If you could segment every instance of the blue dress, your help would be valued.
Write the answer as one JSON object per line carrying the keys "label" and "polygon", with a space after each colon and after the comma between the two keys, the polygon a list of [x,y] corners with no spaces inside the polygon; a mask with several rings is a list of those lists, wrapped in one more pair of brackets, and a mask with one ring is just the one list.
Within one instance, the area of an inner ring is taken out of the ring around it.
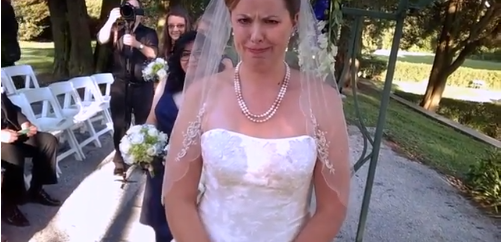
{"label": "blue dress", "polygon": [[[160,160],[153,163],[155,174],[152,178],[147,172],[147,177],[143,200],[141,212],[140,222],[146,225],[150,226],[154,229],[157,242],[170,242],[173,238],[166,219],[164,207],[161,203],[162,186],[164,173],[164,168]],[[173,94],[165,90],[158,102],[155,109],[155,113],[157,121],[157,129],[165,133],[170,137],[178,113],[178,109],[173,98]]]}

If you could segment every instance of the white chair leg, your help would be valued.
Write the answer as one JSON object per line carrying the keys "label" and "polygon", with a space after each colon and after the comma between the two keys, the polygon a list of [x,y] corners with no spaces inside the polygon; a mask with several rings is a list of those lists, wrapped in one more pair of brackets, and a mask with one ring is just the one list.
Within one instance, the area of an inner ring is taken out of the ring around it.
{"label": "white chair leg", "polygon": [[74,134],[71,129],[68,129],[64,131],[66,133],[64,134],[68,136],[68,141],[70,145],[71,148],[75,150],[75,158],[80,161],[83,161],[85,158],[85,156],[82,150],[79,145],[77,140]]}
{"label": "white chair leg", "polygon": [[107,121],[108,122],[104,111],[103,110],[102,115],[100,115],[98,119],[100,120],[101,125],[107,125]]}
{"label": "white chair leg", "polygon": [[99,148],[103,147],[102,146],[101,141],[100,143],[99,137],[96,132],[94,127],[93,127],[92,123],[90,119],[89,119],[85,121],[86,130],[88,131],[90,136],[92,137],[94,145]]}
{"label": "white chair leg", "polygon": [[109,130],[110,130],[110,134],[113,135],[113,123],[111,115],[109,109],[104,109],[103,112],[103,120],[105,120],[106,125]]}

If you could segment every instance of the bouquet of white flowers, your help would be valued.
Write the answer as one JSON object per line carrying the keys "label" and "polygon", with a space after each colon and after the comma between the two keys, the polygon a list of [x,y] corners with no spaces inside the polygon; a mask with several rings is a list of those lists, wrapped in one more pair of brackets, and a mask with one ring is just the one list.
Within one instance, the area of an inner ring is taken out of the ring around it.
{"label": "bouquet of white flowers", "polygon": [[168,67],[167,63],[164,59],[160,58],[156,58],[156,59],[146,65],[144,69],[142,70],[142,74],[145,81],[157,81],[166,76],[167,75]]}
{"label": "bouquet of white flowers", "polygon": [[132,127],[127,131],[125,136],[121,140],[119,147],[126,164],[140,166],[149,171],[151,176],[154,176],[153,166],[151,164],[156,157],[163,157],[165,153],[165,148],[168,141],[168,137],[165,133],[158,131],[154,125],[146,124],[141,125],[136,125]]}

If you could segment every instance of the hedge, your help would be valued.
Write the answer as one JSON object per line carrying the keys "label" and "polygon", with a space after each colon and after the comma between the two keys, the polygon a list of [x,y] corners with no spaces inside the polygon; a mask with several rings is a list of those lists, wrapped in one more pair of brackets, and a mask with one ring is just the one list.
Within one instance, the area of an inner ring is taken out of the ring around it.
{"label": "hedge", "polygon": [[[473,80],[483,80],[487,86],[484,87],[491,89],[501,90],[501,71],[485,70],[479,70],[465,67],[461,67],[448,77],[447,83],[449,86],[468,87]],[[394,80],[398,81],[417,82],[421,82],[428,79],[432,66],[427,64],[423,64],[402,62],[397,62],[394,75]],[[365,77],[381,78],[386,75],[386,61],[379,60],[374,58],[363,58],[361,62],[361,71],[364,73]]]}

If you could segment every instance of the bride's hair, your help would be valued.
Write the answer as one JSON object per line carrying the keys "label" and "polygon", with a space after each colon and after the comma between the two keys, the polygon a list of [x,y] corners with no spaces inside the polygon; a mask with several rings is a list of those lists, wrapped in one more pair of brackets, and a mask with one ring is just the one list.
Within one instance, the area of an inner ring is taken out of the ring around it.
{"label": "bride's hair", "polygon": [[[294,19],[295,15],[299,13],[300,10],[301,0],[283,0],[288,11],[291,17],[291,19]],[[240,1],[241,0],[225,0],[226,5],[230,11],[231,12],[237,5]]]}

